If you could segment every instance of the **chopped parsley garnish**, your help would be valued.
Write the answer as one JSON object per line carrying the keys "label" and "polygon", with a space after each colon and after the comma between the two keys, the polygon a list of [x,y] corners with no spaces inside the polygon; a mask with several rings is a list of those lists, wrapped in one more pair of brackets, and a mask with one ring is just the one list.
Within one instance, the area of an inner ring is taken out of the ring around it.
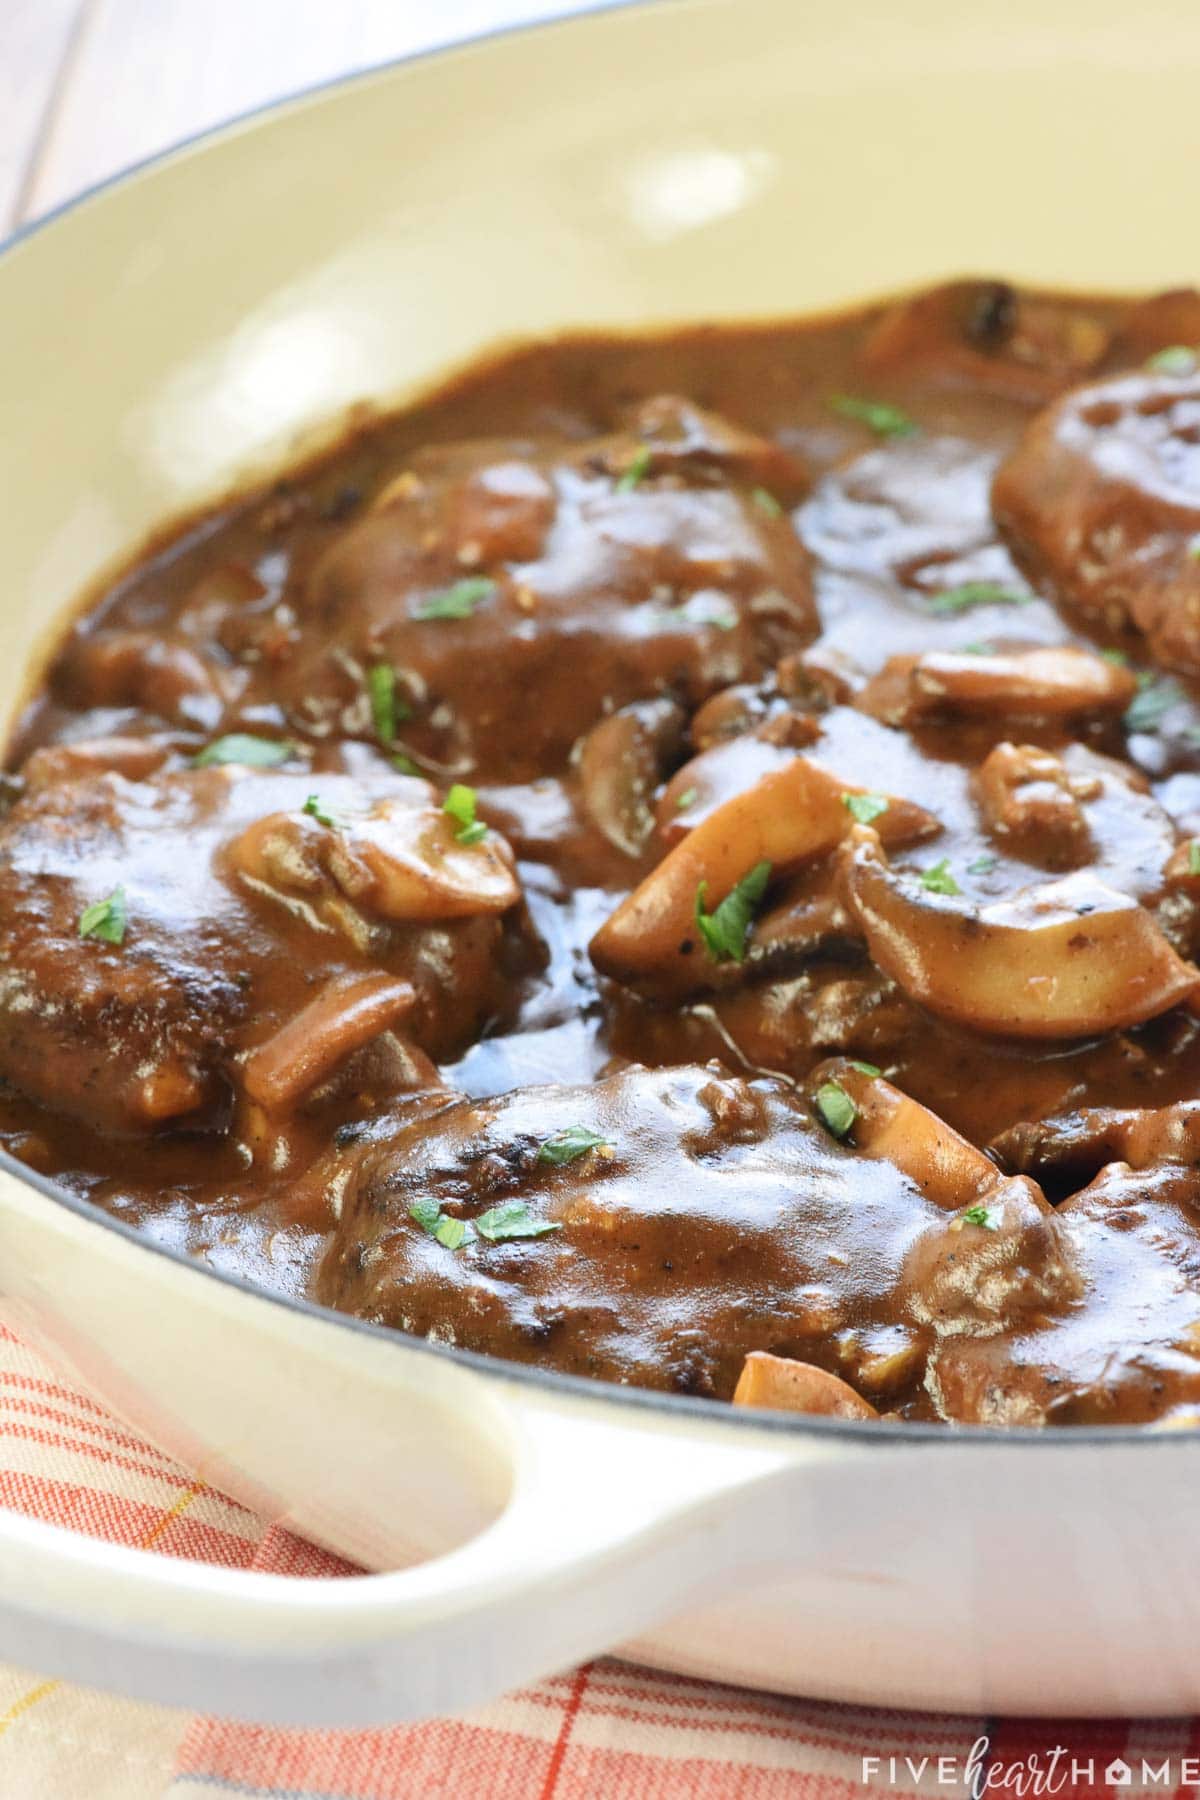
{"label": "chopped parsley garnish", "polygon": [[975,1226],[994,1231],[998,1229],[998,1223],[988,1208],[982,1205],[975,1205],[966,1209],[962,1215],[964,1222]]}
{"label": "chopped parsley garnish", "polygon": [[469,577],[456,582],[450,587],[427,595],[412,608],[412,616],[418,620],[464,620],[472,617],[476,608],[495,592],[496,582],[484,577]]}
{"label": "chopped parsley garnish", "polygon": [[490,1208],[474,1220],[475,1232],[490,1242],[538,1238],[563,1229],[561,1224],[536,1218],[523,1200],[513,1200]]}
{"label": "chopped parsley garnish", "polygon": [[881,439],[894,439],[915,435],[920,430],[915,421],[900,409],[892,405],[845,394],[837,394],[830,397],[829,404],[832,410],[843,417],[865,425]]}
{"label": "chopped parsley garnish", "polygon": [[216,739],[193,757],[192,762],[195,767],[218,766],[234,764],[252,767],[276,767],[287,761],[294,753],[294,747],[287,742],[263,738],[248,734],[232,733]]}
{"label": "chopped parsley garnish", "polygon": [[696,801],[698,797],[698,789],[694,787],[688,787],[675,800],[675,810],[679,812],[689,809]]}
{"label": "chopped parsley garnish", "polygon": [[477,796],[475,788],[462,784],[453,784],[449,790],[443,803],[443,812],[460,826],[455,834],[457,842],[464,845],[474,845],[487,836],[488,826],[476,818]]}
{"label": "chopped parsley garnish", "polygon": [[1031,594],[996,583],[984,581],[972,581],[940,592],[931,599],[929,610],[934,616],[953,616],[978,606],[991,605],[1030,605],[1035,597]]}
{"label": "chopped parsley garnish", "polygon": [[312,794],[307,797],[302,809],[303,813],[316,819],[318,823],[332,830],[340,829],[339,821],[328,809],[317,794]]}
{"label": "chopped parsley garnish", "polygon": [[761,860],[742,878],[710,914],[704,911],[708,882],[700,881],[696,892],[694,912],[696,924],[711,959],[716,962],[744,960],[748,933],[757,907],[763,896],[771,874],[771,862]]}
{"label": "chopped parsley garnish", "polygon": [[848,1136],[858,1116],[854,1102],[841,1084],[835,1080],[829,1080],[817,1089],[814,1099],[816,1108],[822,1122],[834,1137],[841,1140]]}
{"label": "chopped parsley garnish", "polygon": [[409,1214],[419,1226],[446,1248],[455,1251],[478,1236],[490,1242],[541,1237],[562,1229],[560,1224],[539,1220],[531,1214],[525,1202],[518,1200],[502,1203],[484,1212],[472,1224],[444,1213],[433,1200],[421,1199],[410,1204]]}
{"label": "chopped parsley garnish", "polygon": [[1188,842],[1188,873],[1192,875],[1200,875],[1200,840],[1193,838]]}
{"label": "chopped parsley garnish", "polygon": [[976,640],[961,646],[961,653],[977,656],[990,656],[996,653],[993,645],[986,641]]}
{"label": "chopped parsley garnish", "polygon": [[1146,674],[1139,678],[1139,690],[1124,715],[1124,725],[1128,732],[1152,733],[1158,730],[1164,717],[1182,698],[1182,692],[1175,682]]}
{"label": "chopped parsley garnish", "polygon": [[581,1125],[571,1125],[549,1137],[540,1144],[536,1159],[537,1163],[561,1166],[571,1163],[591,1150],[612,1148],[609,1141]]}
{"label": "chopped parsley garnish", "polygon": [[1147,370],[1178,376],[1186,376],[1194,373],[1197,367],[1198,354],[1196,349],[1180,345],[1175,345],[1163,348],[1148,358],[1145,366]]}
{"label": "chopped parsley garnish", "polygon": [[935,894],[952,896],[961,894],[961,888],[950,871],[948,858],[944,858],[922,871],[920,877],[922,886],[928,891]]}
{"label": "chopped parsley garnish", "polygon": [[997,867],[998,859],[995,855],[985,853],[975,859],[967,865],[967,872],[974,875],[985,875],[990,873]]}
{"label": "chopped parsley garnish", "polygon": [[443,1213],[433,1200],[421,1199],[412,1203],[408,1209],[410,1215],[418,1225],[445,1247],[451,1250],[458,1250],[471,1234],[468,1225],[463,1221]]}
{"label": "chopped parsley garnish", "polygon": [[851,1059],[850,1066],[858,1072],[870,1078],[879,1078],[883,1071],[878,1066],[863,1060]]}
{"label": "chopped parsley garnish", "polygon": [[764,515],[774,518],[782,517],[783,509],[778,500],[767,490],[759,485],[752,489],[752,498],[754,503]]}
{"label": "chopped parsley garnish", "polygon": [[422,772],[411,756],[401,752],[393,755],[391,759],[392,768],[405,775],[419,777]]}
{"label": "chopped parsley garnish", "polygon": [[717,595],[697,594],[677,607],[655,607],[656,615],[663,625],[669,627],[675,624],[709,626],[724,631],[735,630],[738,620],[737,611],[731,602]]}
{"label": "chopped parsley garnish", "polygon": [[854,819],[861,824],[868,825],[888,810],[889,802],[888,797],[874,793],[857,793],[846,792],[841,795],[842,803]]}
{"label": "chopped parsley garnish", "polygon": [[1200,560],[1200,534],[1198,534],[1190,540],[1186,554],[1189,560]]}
{"label": "chopped parsley garnish", "polygon": [[118,946],[122,944],[126,933],[127,919],[126,894],[123,886],[118,886],[109,896],[90,905],[84,910],[79,919],[78,930],[81,939],[93,938]]}
{"label": "chopped parsley garnish", "polygon": [[653,453],[649,446],[642,444],[616,483],[617,492],[627,492],[636,488],[649,472],[652,463]]}
{"label": "chopped parsley garnish", "polygon": [[411,710],[402,696],[398,694],[396,672],[390,664],[379,663],[371,666],[367,671],[366,684],[375,732],[382,743],[390,745],[395,739],[397,725],[411,716]]}
{"label": "chopped parsley garnish", "polygon": [[1100,650],[1100,655],[1103,660],[1117,667],[1128,667],[1129,659],[1127,653],[1117,648],[1105,648]]}

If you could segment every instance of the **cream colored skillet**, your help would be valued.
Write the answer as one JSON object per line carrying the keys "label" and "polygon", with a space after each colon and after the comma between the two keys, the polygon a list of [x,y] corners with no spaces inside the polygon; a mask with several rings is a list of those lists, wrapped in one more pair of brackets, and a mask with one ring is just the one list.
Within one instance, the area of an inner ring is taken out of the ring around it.
{"label": "cream colored skillet", "polygon": [[[987,268],[1062,287],[1148,289],[1189,280],[1200,13],[1189,0],[1011,0],[1003,9],[878,0],[666,0],[502,37],[362,77],[230,128],[113,184],[12,243],[0,258],[0,709],[7,715],[66,601],[157,523],[283,455],[365,395],[397,400],[488,343],[580,324],[611,328],[801,312],[950,273]],[[0,1173],[0,1310],[84,1385],[218,1487],[386,1574],[318,1583],[209,1568],[111,1546],[0,1512],[0,1657],[166,1702],[284,1722],[351,1726],[466,1708],[585,1654],[619,1645],[657,1665],[814,1695],[979,1713],[1173,1713],[1200,1709],[1200,1541],[1194,1527],[1200,1441],[1193,1433],[956,1431],[757,1416],[511,1369],[263,1296],[160,1251],[7,1161]]]}

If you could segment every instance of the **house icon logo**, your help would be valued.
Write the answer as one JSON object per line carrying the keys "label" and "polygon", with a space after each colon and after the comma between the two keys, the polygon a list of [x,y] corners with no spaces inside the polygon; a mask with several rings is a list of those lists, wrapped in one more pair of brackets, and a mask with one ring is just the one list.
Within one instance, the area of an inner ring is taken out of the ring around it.
{"label": "house icon logo", "polygon": [[1129,1764],[1120,1758],[1115,1758],[1104,1770],[1104,1783],[1111,1787],[1128,1787],[1132,1785],[1133,1777],[1133,1772]]}

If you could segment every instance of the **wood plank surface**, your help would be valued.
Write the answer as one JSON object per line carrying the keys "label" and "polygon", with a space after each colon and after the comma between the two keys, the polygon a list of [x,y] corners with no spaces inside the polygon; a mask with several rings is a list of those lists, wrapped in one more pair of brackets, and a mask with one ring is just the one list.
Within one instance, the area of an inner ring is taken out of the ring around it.
{"label": "wood plank surface", "polygon": [[87,0],[0,0],[0,236],[13,227],[26,209],[39,158],[64,82],[68,78],[77,37],[83,26]]}
{"label": "wood plank surface", "polygon": [[561,15],[574,9],[571,0],[0,0],[0,107],[12,117],[0,118],[0,222],[35,216],[114,172],[200,130],[279,97],[377,62],[509,24]]}

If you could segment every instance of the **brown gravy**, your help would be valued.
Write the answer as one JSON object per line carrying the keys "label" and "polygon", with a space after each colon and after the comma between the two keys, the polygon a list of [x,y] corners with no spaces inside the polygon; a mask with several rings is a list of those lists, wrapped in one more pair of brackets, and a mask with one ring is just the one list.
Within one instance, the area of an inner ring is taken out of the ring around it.
{"label": "brown gravy", "polygon": [[14,733],[0,834],[0,1144],[76,1193],[208,1265],[439,1339],[606,1378],[727,1398],[755,1352],[820,1370],[796,1405],[972,1422],[1189,1421],[1200,1397],[1200,1043],[1193,1000],[1200,929],[1200,463],[1200,298],[1188,292],[1134,303],[1016,293],[1001,282],[965,282],[836,317],[754,328],[699,327],[656,340],[563,339],[482,363],[404,413],[363,424],[337,450],[164,536],[76,620]]}

